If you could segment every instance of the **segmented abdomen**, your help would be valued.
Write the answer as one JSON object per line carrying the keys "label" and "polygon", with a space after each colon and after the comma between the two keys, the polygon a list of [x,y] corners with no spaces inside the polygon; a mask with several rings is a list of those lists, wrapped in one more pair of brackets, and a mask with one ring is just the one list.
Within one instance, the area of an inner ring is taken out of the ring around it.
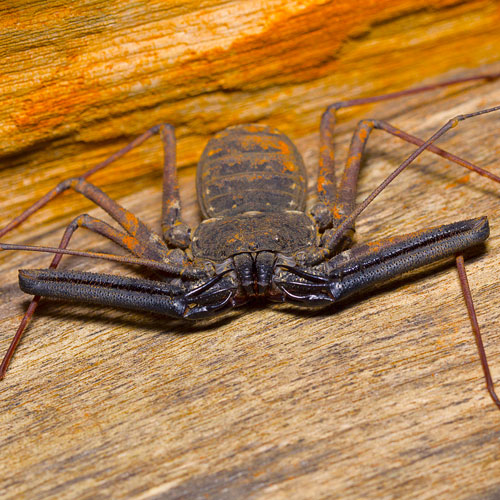
{"label": "segmented abdomen", "polygon": [[197,174],[197,188],[199,202],[205,217],[214,217],[239,214],[249,211],[261,211],[304,210],[306,195],[306,173],[302,157],[289,138],[277,130],[268,126],[251,124],[231,127],[216,134],[208,143],[199,162]]}

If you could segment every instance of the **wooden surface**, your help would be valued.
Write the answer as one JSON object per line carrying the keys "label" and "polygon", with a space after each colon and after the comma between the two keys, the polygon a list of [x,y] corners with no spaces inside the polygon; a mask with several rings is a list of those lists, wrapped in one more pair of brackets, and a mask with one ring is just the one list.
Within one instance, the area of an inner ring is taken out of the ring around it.
{"label": "wooden surface", "polygon": [[[500,414],[488,397],[454,267],[444,267],[434,274],[413,277],[354,303],[318,312],[254,304],[210,324],[185,325],[162,317],[45,301],[29,329],[0,388],[0,497],[9,498],[192,498],[427,498],[492,499],[500,497]],[[187,220],[194,226],[199,220],[194,184],[195,162],[210,133],[227,125],[251,121],[270,123],[288,133],[306,158],[312,193],[318,153],[317,123],[328,102],[486,71],[499,71],[499,2],[373,2],[358,11],[352,2],[192,2],[133,4],[98,1],[70,9],[31,2],[18,12],[1,5],[0,20],[5,33],[1,64],[3,103],[1,113],[0,227],[63,178],[80,173],[156,122],[168,121],[178,128],[182,196]],[[427,153],[383,194],[358,221],[358,241],[488,214],[492,234],[483,252],[466,263],[493,373],[500,381],[500,283],[500,187]],[[345,156],[351,131],[359,116],[380,117],[425,139],[452,116],[500,103],[500,81],[464,86],[353,112],[343,111],[337,141],[340,163]],[[157,230],[161,193],[161,145],[154,139],[93,180]],[[441,146],[500,175],[499,114],[467,120],[440,142]],[[28,301],[17,287],[17,269],[47,266],[50,256],[11,252],[0,254],[0,349],[6,349]],[[4,240],[55,245],[68,222],[79,213],[102,214],[76,194],[66,194]],[[375,131],[361,178],[360,201],[414,149]],[[132,274],[131,268],[65,257],[63,267]],[[71,247],[115,252],[114,246],[80,230]]]}

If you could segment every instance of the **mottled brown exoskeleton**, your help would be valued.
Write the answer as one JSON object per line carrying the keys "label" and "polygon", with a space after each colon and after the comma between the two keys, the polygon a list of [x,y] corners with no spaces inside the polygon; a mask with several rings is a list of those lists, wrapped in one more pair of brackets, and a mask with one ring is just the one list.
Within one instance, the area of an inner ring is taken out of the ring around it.
{"label": "mottled brown exoskeleton", "polygon": [[[63,181],[0,231],[0,238],[66,189],[72,189],[84,195],[109,213],[121,225],[119,230],[89,215],[78,216],[67,228],[58,248],[29,247],[21,245],[0,244],[1,249],[35,250],[56,253],[48,270],[19,270],[20,288],[34,297],[0,367],[0,378],[4,375],[16,347],[42,296],[86,302],[165,314],[177,318],[196,319],[210,316],[258,297],[310,307],[329,305],[419,267],[456,255],[462,284],[478,345],[489,391],[498,406],[477,326],[464,270],[462,252],[485,241],[489,234],[487,217],[465,220],[365,244],[353,245],[354,220],[378,194],[425,149],[499,182],[499,178],[433,145],[437,138],[466,118],[499,110],[500,106],[454,117],[425,142],[379,120],[362,120],[353,135],[346,168],[337,186],[333,158],[333,136],[336,112],[339,108],[389,99],[456,83],[500,76],[495,74],[451,81],[392,94],[336,103],[327,108],[322,118],[320,130],[321,143],[317,193],[318,201],[310,213],[306,213],[306,171],[300,154],[290,139],[277,130],[264,125],[238,125],[219,132],[208,143],[199,162],[197,173],[197,188],[199,204],[205,218],[193,233],[181,220],[179,195],[176,173],[174,128],[167,124],[153,127],[117,153],[79,177]],[[162,220],[163,239],[86,179],[155,134],[160,134],[164,147],[164,168]],[[365,146],[374,127],[419,146],[362,204],[355,206],[358,175]],[[96,273],[56,270],[63,254],[73,254],[137,264],[159,272],[159,281]],[[77,227],[86,227],[130,251],[131,257],[68,250],[67,245]]]}

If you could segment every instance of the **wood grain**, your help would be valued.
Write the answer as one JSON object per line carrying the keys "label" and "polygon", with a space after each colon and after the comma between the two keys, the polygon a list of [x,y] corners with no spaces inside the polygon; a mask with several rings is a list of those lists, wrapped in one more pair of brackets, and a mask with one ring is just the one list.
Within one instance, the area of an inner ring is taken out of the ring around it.
{"label": "wood grain", "polygon": [[[487,395],[455,268],[446,265],[435,272],[419,274],[341,308],[307,312],[257,303],[210,323],[187,325],[158,316],[44,301],[0,386],[0,497],[9,498],[191,498],[421,498],[494,499],[500,496],[499,413]],[[480,72],[499,71],[499,2],[373,2],[360,9],[350,2],[207,2],[134,3],[96,2],[79,7],[31,2],[21,10],[2,8],[1,22],[6,33],[0,65],[3,105],[0,113],[2,149],[0,227],[63,178],[80,173],[156,122],[169,121],[177,127],[182,200],[187,221],[194,226],[200,219],[194,188],[194,164],[210,134],[229,124],[256,121],[279,127],[295,141],[308,166],[312,195],[318,154],[317,125],[324,106],[338,98],[373,94]],[[493,375],[500,375],[500,284],[500,187],[426,153],[411,169],[401,175],[358,221],[358,241],[488,214],[492,233],[484,250],[466,262]],[[340,165],[344,159],[354,125],[361,115],[382,118],[424,139],[451,117],[500,103],[500,81],[458,87],[341,114],[337,145]],[[153,139],[92,180],[157,230],[161,195],[160,142]],[[440,142],[440,146],[500,175],[499,116],[491,114],[462,123]],[[17,287],[17,269],[47,266],[49,256],[11,252],[0,254],[0,349],[6,348],[28,301]],[[70,192],[4,239],[10,241],[54,245],[73,216],[84,211],[102,217],[102,213]],[[361,177],[360,201],[415,148],[374,131]],[[133,274],[132,268],[65,257],[62,267]],[[114,246],[80,230],[70,246],[115,252]]]}

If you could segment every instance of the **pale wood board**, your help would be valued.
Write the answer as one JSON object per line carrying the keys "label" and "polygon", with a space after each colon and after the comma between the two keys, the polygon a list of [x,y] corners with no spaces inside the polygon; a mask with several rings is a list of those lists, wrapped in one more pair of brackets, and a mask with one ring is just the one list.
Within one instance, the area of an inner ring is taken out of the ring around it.
{"label": "pale wood board", "polygon": [[[500,497],[500,415],[487,393],[454,266],[446,266],[433,273],[415,276],[342,307],[313,312],[254,303],[223,319],[202,325],[187,325],[158,316],[44,301],[0,386],[0,497],[5,498],[230,498],[425,498],[492,499]],[[488,355],[496,380],[500,375],[500,286],[498,282],[500,258],[500,187],[426,153],[383,194],[358,221],[358,241],[488,214],[492,232],[484,251],[466,263]],[[121,120],[129,124],[100,140],[92,121],[78,129],[78,141],[70,134],[51,137],[45,130],[5,159],[2,182],[0,227],[65,175],[75,175],[127,142],[132,135],[169,116],[167,112],[149,117],[125,111],[119,119],[100,103],[107,129]],[[452,116],[500,103],[500,80],[440,91],[362,110],[341,114],[338,138],[339,166],[343,162],[355,122],[361,116],[380,117],[425,139]],[[158,230],[161,184],[159,141],[155,138],[95,180],[147,223]],[[333,95],[366,95],[369,84],[363,77],[360,87],[322,94],[323,84],[311,85],[304,128],[291,124],[302,119],[289,103],[302,102],[300,92],[279,111],[279,102],[273,102],[269,121],[288,132],[306,159],[313,194],[318,151],[315,123]],[[464,121],[439,143],[442,147],[500,175],[499,113]],[[4,351],[29,300],[17,289],[17,269],[45,267],[51,259],[46,254],[0,253],[0,347]],[[40,225],[32,219],[5,240],[53,246],[70,220],[78,213],[103,214],[70,192],[40,214]],[[360,201],[415,148],[374,131],[360,180]],[[195,200],[194,163],[211,129],[201,116],[199,137],[181,131],[181,193],[187,221],[195,226],[200,218]],[[406,66],[402,73],[414,84],[500,69],[487,49],[479,58],[450,70],[461,54],[442,55],[443,65],[420,77]],[[66,258],[61,266],[83,270],[132,273],[133,269],[96,261]],[[80,230],[70,247],[115,252],[114,246]],[[380,69],[370,69],[378,92],[398,85]],[[233,112],[240,122],[253,117],[249,102]],[[439,49],[430,45],[421,51],[432,61]],[[405,17],[386,25],[387,32],[405,25]],[[497,2],[482,3],[486,12],[497,12]],[[346,44],[347,59],[354,58],[362,42],[350,51]],[[461,45],[466,54],[473,35]],[[498,47],[498,39],[491,35],[491,45]],[[80,139],[88,131],[89,143]]]}

